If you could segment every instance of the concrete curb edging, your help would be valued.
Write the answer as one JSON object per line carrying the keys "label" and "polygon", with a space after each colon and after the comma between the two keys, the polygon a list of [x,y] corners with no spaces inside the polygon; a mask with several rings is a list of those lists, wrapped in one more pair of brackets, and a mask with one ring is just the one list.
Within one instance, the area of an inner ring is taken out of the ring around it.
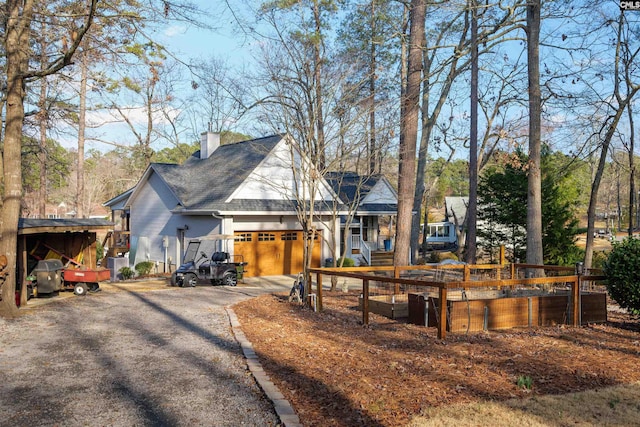
{"label": "concrete curb edging", "polygon": [[272,402],[277,415],[282,423],[286,427],[302,427],[300,420],[292,406],[264,371],[250,341],[249,342],[241,328],[241,325],[235,313],[231,307],[225,307],[236,341],[240,344],[247,363],[248,368],[254,377],[259,386]]}

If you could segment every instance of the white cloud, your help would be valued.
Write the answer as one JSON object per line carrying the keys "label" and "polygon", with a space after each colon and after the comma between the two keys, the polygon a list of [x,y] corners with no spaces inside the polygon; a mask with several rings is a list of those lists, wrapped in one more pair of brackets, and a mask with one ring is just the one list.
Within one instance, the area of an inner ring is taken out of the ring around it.
{"label": "white cloud", "polygon": [[164,31],[164,35],[168,37],[171,37],[180,35],[184,35],[186,31],[187,30],[185,26],[179,25],[174,25],[167,27]]}

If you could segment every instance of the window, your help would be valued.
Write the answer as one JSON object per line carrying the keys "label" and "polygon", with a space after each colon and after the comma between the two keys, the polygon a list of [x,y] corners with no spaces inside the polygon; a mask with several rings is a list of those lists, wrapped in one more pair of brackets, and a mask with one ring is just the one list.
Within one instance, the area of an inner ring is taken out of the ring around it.
{"label": "window", "polygon": [[258,233],[258,241],[275,241],[275,234],[271,233]]}
{"label": "window", "polygon": [[235,241],[240,242],[251,242],[252,240],[252,233],[240,233],[236,235],[235,240]]}
{"label": "window", "polygon": [[281,240],[286,241],[296,241],[298,238],[298,233],[296,232],[285,232],[281,234]]}

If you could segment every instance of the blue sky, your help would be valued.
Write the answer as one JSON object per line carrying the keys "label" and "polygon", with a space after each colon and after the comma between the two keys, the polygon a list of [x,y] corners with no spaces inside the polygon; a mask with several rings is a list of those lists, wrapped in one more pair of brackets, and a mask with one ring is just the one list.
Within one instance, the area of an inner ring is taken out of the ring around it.
{"label": "blue sky", "polygon": [[[163,28],[160,37],[161,42],[165,44],[169,50],[182,54],[184,59],[189,58],[206,58],[214,56],[239,65],[248,55],[249,51],[248,42],[243,36],[223,1],[218,0],[195,0],[193,3],[212,16],[203,20],[210,22],[215,29],[209,30],[201,29],[194,26],[189,27],[185,24],[171,24]],[[240,14],[240,9],[233,12]]]}
{"label": "blue sky", "polygon": [[[170,53],[186,64],[196,60],[207,60],[214,57],[225,62],[229,65],[240,68],[245,62],[251,61],[249,42],[240,34],[232,19],[220,5],[221,1],[199,0],[193,2],[213,16],[209,20],[216,29],[203,29],[184,23],[170,23],[159,28],[151,35],[154,40],[164,45]],[[101,151],[107,151],[114,148],[109,144],[91,140],[91,136],[104,140],[131,145],[134,139],[130,129],[123,123],[113,123],[113,119],[105,110],[94,113],[89,113],[89,121],[93,118],[95,122],[111,121],[111,123],[104,125],[97,129],[87,131],[87,149],[97,149]],[[77,146],[77,136],[75,131],[71,130],[68,134],[60,137],[60,142],[64,147],[71,148]],[[130,113],[131,121],[144,125],[146,118],[143,111]],[[192,130],[197,134],[202,130]],[[163,148],[154,146],[154,149]]]}

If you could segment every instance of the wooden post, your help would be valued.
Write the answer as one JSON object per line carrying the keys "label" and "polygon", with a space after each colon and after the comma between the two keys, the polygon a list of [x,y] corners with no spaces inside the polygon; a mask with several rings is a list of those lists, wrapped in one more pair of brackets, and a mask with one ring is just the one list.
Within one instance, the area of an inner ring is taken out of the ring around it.
{"label": "wooden post", "polygon": [[321,273],[317,273],[317,302],[316,300],[317,307],[317,311],[320,312],[322,311],[322,275]]}
{"label": "wooden post", "polygon": [[499,249],[499,268],[496,269],[496,279],[499,280],[502,278],[501,273],[502,275],[502,269],[505,267],[506,263],[506,253],[505,246],[501,245]]}
{"label": "wooden post", "polygon": [[515,263],[511,263],[511,279],[515,279],[516,277],[516,272]]}
{"label": "wooden post", "polygon": [[363,312],[362,316],[363,316],[362,320],[364,325],[368,325],[369,321],[369,280],[367,279],[363,279]]}
{"label": "wooden post", "polygon": [[[394,295],[396,295],[400,294],[400,287],[399,283],[394,283]],[[400,270],[398,266],[394,267],[394,278],[399,278],[400,276]]]}
{"label": "wooden post", "polygon": [[574,327],[580,326],[580,276],[578,275],[572,283],[571,287],[572,303],[572,323]]}
{"label": "wooden post", "polygon": [[465,264],[464,266],[463,277],[463,281],[468,282],[466,281],[470,281],[470,268],[468,264]]}
{"label": "wooden post", "polygon": [[439,290],[439,308],[438,306],[439,314],[438,334],[438,339],[446,339],[447,314],[447,290],[446,285],[442,285]]}

